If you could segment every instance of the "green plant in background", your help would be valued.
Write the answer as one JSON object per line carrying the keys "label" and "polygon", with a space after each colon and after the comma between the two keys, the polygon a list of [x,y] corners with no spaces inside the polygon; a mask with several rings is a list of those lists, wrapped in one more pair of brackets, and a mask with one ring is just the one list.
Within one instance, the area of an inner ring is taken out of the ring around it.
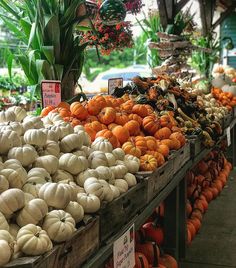
{"label": "green plant in background", "polygon": [[[86,18],[86,15],[78,15],[78,9],[83,10],[84,0],[34,0],[16,1],[0,0],[0,16],[5,25],[14,35],[27,49],[25,50],[19,49],[18,54],[14,56],[20,63],[32,88],[39,93],[39,84],[43,79],[50,80],[62,80],[62,100],[70,99],[73,95],[76,84],[81,74],[84,61],[84,51],[87,44],[80,45],[81,36],[75,34],[74,26]],[[11,70],[13,55],[8,58],[9,71]]]}
{"label": "green plant in background", "polygon": [[200,75],[208,80],[211,78],[211,75],[214,64],[218,61],[219,58],[220,48],[219,40],[214,38],[211,36],[205,37],[201,36],[197,36],[199,37],[193,39],[192,41],[193,45],[208,49],[212,49],[210,53],[204,51],[198,50],[200,51],[193,51],[191,57],[188,62],[192,68],[194,68]]}

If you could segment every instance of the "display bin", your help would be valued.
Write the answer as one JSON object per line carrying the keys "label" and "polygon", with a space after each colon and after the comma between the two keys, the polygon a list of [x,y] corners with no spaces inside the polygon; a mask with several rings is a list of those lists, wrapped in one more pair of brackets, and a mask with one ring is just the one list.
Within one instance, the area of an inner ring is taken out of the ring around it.
{"label": "display bin", "polygon": [[106,204],[103,204],[102,208],[98,211],[100,218],[100,242],[103,243],[113,235],[115,234],[127,223],[140,211],[146,206],[146,199],[147,201],[146,192],[147,184],[145,180],[141,180],[138,184],[131,188],[125,193],[111,202]]}
{"label": "display bin", "polygon": [[236,107],[234,107],[233,110],[233,117],[236,118]]}
{"label": "display bin", "polygon": [[201,135],[194,135],[190,136],[187,136],[188,141],[189,139],[190,147],[190,158],[192,159],[194,158],[205,148],[203,144],[202,143]]}
{"label": "display bin", "polygon": [[184,166],[185,163],[190,160],[190,143],[186,143],[185,146],[184,146],[174,153],[173,158],[173,172],[174,174],[178,172],[182,166]]}
{"label": "display bin", "polygon": [[225,129],[230,126],[230,124],[232,121],[234,117],[234,115],[232,111],[231,113],[230,113],[224,117],[223,124],[223,128]]}
{"label": "display bin", "polygon": [[21,257],[17,259],[13,260],[3,267],[12,268],[48,268],[57,267],[59,256],[61,251],[63,247],[63,245],[56,245],[52,250],[45,254],[41,256],[27,257]]}
{"label": "display bin", "polygon": [[147,182],[147,192],[146,196],[147,198],[146,202],[149,203],[165,186],[169,183],[172,178],[174,173],[173,170],[173,159],[169,159],[166,163],[151,173],[149,172],[140,172],[136,175],[140,178],[144,178],[142,179]]}
{"label": "display bin", "polygon": [[65,242],[59,256],[57,266],[51,266],[50,268],[54,267],[61,268],[72,268],[79,267],[92,255],[99,249],[99,217],[97,216],[92,217],[88,216],[83,220],[86,222],[85,226],[79,227],[77,231],[69,241]]}

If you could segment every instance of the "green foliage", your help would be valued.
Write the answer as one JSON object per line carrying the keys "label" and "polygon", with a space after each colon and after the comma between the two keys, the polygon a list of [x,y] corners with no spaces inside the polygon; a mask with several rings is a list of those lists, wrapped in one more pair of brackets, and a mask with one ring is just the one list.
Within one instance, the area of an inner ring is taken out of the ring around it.
{"label": "green foliage", "polygon": [[[60,1],[56,0],[36,0],[14,1],[0,0],[0,16],[5,25],[20,42],[27,47],[27,51],[19,49],[19,53],[15,57],[19,62],[27,77],[29,82],[35,89],[39,89],[39,84],[43,79],[50,80],[62,80],[62,98],[65,99],[71,97],[75,85],[81,73],[84,59],[84,50],[87,44],[80,46],[80,36],[74,34],[75,25],[83,20],[86,16],[77,16],[77,10],[85,0],[64,0]],[[10,71],[12,67],[13,54],[8,60],[8,67]]]}
{"label": "green foliage", "polygon": [[16,73],[12,78],[12,79],[8,76],[0,76],[0,88],[3,89],[10,90],[14,90],[23,86],[26,86],[27,84],[25,77],[21,75]]}

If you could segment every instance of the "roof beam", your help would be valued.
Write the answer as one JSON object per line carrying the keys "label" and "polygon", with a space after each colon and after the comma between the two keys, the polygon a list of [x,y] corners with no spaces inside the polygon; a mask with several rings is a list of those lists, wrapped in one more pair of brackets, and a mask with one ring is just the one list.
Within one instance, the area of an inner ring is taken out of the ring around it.
{"label": "roof beam", "polygon": [[229,6],[225,12],[221,13],[220,18],[213,23],[212,28],[213,30],[224,21],[225,18],[235,11],[236,5],[236,3],[232,4],[230,7]]}

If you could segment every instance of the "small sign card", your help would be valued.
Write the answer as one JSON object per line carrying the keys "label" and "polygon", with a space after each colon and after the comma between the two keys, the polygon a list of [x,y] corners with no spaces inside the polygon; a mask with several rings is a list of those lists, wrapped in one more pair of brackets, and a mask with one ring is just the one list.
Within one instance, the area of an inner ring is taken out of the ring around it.
{"label": "small sign card", "polygon": [[114,268],[133,268],[135,265],[135,252],[134,233],[134,225],[132,225],[121,237],[114,242],[113,247]]}
{"label": "small sign card", "polygon": [[58,81],[45,80],[41,82],[41,87],[42,103],[43,107],[49,106],[49,105],[53,106],[57,106],[61,101],[61,83],[62,82]]}
{"label": "small sign card", "polygon": [[113,79],[109,79],[108,82],[108,94],[111,95],[114,93],[115,88],[122,88],[123,86],[123,78],[111,78]]}
{"label": "small sign card", "polygon": [[229,147],[231,144],[231,131],[230,133],[231,130],[229,126],[226,130],[227,139],[227,143]]}

